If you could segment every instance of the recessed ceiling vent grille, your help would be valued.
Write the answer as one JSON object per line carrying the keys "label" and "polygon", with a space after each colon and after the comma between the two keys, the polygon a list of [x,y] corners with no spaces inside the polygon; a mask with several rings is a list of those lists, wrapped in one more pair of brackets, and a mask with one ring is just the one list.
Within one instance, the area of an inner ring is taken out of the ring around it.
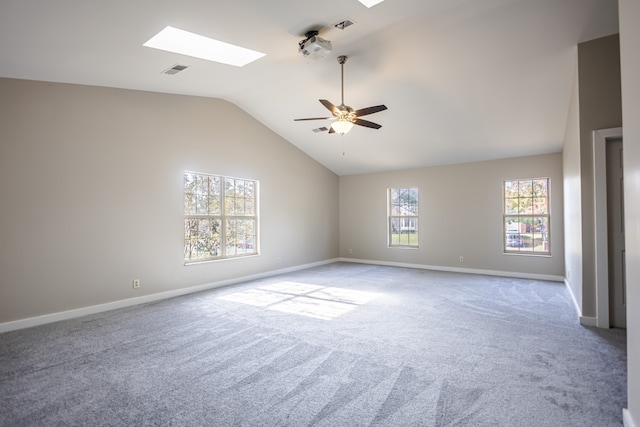
{"label": "recessed ceiling vent grille", "polygon": [[328,131],[328,128],[326,127],[321,127],[319,128],[313,129],[312,128],[313,132],[317,133],[321,132]]}
{"label": "recessed ceiling vent grille", "polygon": [[334,23],[334,27],[338,29],[343,30],[352,25],[356,22],[350,19],[346,19],[342,21],[335,24]]}
{"label": "recessed ceiling vent grille", "polygon": [[163,74],[172,75],[174,75],[188,68],[188,66],[184,65],[179,65],[177,64],[163,71]]}

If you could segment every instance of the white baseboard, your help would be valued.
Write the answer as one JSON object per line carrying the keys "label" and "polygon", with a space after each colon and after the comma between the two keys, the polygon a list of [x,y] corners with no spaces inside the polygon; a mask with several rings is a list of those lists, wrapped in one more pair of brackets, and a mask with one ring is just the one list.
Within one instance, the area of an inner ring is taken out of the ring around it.
{"label": "white baseboard", "polygon": [[570,295],[579,318],[579,323],[584,326],[594,327],[598,327],[598,318],[596,317],[583,316],[581,310],[581,309],[573,292],[572,289],[565,278],[564,283]]}
{"label": "white baseboard", "polygon": [[304,269],[332,263],[339,261],[338,259],[330,259],[323,261],[290,267],[216,282],[163,292],[86,307],[13,321],[0,323],[0,333],[27,328],[102,312],[161,300],[244,282],[273,276]]}
{"label": "white baseboard", "polygon": [[580,316],[579,318],[580,324],[584,326],[597,327],[598,325],[598,320],[596,317]]}
{"label": "white baseboard", "polygon": [[633,420],[630,413],[627,408],[623,408],[623,423],[624,427],[636,427],[636,425]]}
{"label": "white baseboard", "polygon": [[420,269],[463,273],[517,278],[528,279],[562,282],[565,280],[562,276],[514,272],[479,269],[461,268],[455,267],[439,266],[419,264],[392,262],[346,258],[339,258],[339,261],[345,262],[390,266]]}

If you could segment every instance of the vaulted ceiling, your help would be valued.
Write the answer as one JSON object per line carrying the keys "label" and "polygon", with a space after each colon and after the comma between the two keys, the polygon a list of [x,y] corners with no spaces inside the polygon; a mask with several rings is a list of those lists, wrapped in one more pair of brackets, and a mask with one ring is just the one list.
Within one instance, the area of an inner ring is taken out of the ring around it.
{"label": "vaulted ceiling", "polygon": [[[561,151],[573,81],[577,68],[576,44],[617,32],[619,24],[616,0],[387,0],[369,9],[356,0],[295,1],[231,0],[143,0],[81,1],[3,0],[0,4],[0,77],[73,83],[220,98],[233,102],[279,135],[340,175],[400,169],[555,152]],[[266,53],[263,58],[240,68],[143,47],[143,43],[168,25]],[[379,131],[357,126],[347,135],[315,133],[311,130],[331,122],[294,122],[294,118],[326,116],[328,112],[317,100],[324,99],[340,104],[340,67],[335,59],[341,54],[350,57],[345,65],[345,103],[357,109],[384,103],[389,109],[365,118],[383,125]],[[334,45],[331,53],[317,62],[298,54],[298,42],[313,28]],[[190,66],[172,77],[161,72],[176,64]],[[348,18],[356,23],[342,31],[332,25]]]}

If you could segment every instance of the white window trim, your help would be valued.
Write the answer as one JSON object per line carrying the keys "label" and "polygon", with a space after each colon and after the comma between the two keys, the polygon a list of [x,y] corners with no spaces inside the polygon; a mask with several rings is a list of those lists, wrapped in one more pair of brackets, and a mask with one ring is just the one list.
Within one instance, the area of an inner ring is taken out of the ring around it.
{"label": "white window trim", "polygon": [[[220,219],[220,242],[221,254],[217,256],[213,256],[205,258],[187,259],[183,257],[184,265],[190,265],[220,261],[225,260],[251,257],[260,255],[260,224],[259,201],[260,185],[258,180],[247,178],[234,177],[215,174],[191,171],[184,171],[182,176],[183,178],[183,217],[185,221],[189,219]],[[184,184],[184,175],[189,174],[220,178],[221,186],[220,214],[216,215],[188,214],[184,212],[184,197],[185,193]],[[225,214],[225,204],[224,179],[234,179],[246,181],[250,181],[254,183],[254,215],[229,215]],[[253,251],[248,253],[232,254],[227,254],[226,235],[226,221],[235,219],[255,219],[255,246]],[[185,244],[183,235],[183,254]]]}

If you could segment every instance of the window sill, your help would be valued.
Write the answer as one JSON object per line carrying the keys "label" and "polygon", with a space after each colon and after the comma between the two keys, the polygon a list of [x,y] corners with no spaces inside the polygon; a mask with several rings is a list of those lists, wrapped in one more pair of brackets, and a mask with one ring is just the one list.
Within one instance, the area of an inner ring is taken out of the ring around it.
{"label": "window sill", "polygon": [[543,257],[547,258],[551,258],[553,254],[549,253],[545,253],[525,252],[526,251],[521,252],[517,252],[503,251],[503,255],[507,255],[526,256]]}
{"label": "window sill", "polygon": [[184,262],[183,266],[188,266],[220,262],[225,261],[243,259],[256,257],[260,256],[260,253],[256,253],[254,254],[235,256],[222,257],[213,259],[209,259],[193,261]]}

